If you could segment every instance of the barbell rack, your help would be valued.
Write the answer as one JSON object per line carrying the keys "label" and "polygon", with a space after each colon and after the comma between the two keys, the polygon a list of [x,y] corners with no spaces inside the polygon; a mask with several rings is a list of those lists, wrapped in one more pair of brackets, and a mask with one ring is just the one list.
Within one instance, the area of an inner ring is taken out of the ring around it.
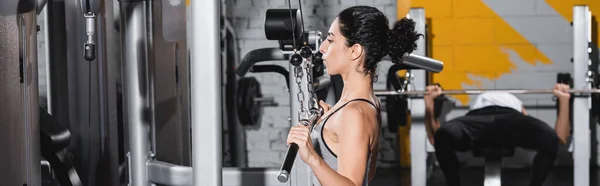
{"label": "barbell rack", "polygon": [[[515,94],[553,94],[553,89],[478,89],[480,90],[474,89],[466,89],[464,90],[441,90],[441,94],[451,95],[454,94],[467,94],[465,95],[481,94],[487,92],[501,92]],[[427,91],[405,91],[383,90],[374,91],[376,96],[382,96],[403,95],[425,95]],[[570,93],[578,94],[595,93],[600,93],[600,89],[595,88],[591,89],[571,89],[567,91]]]}

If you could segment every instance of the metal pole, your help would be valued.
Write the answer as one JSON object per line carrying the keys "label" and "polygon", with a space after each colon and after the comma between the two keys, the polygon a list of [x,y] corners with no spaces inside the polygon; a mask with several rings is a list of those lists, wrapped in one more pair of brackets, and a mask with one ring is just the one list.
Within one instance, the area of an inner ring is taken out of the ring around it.
{"label": "metal pole", "polygon": [[49,104],[48,109],[49,113],[60,123],[67,125],[70,130],[74,131],[69,121],[70,116],[69,115],[69,85],[68,68],[67,47],[57,47],[60,46],[67,46],[66,33],[65,9],[66,5],[64,1],[48,1],[45,10],[47,15],[45,21],[47,24],[47,35],[52,37],[47,37],[46,43],[47,61],[47,79],[49,92],[47,96]]}
{"label": "metal pole", "polygon": [[[489,89],[487,90],[447,90],[441,91],[441,94],[481,94],[487,92],[502,92],[514,94],[546,94],[554,92],[552,89],[512,89],[514,90],[506,89]],[[399,95],[422,95],[426,94],[426,91],[404,91],[406,92],[398,91],[390,91],[385,90],[381,91],[375,91],[376,96]],[[572,89],[567,92],[574,93],[600,93],[600,89]]]}
{"label": "metal pole", "polygon": [[[574,185],[581,186],[588,186],[590,181],[589,165],[590,163],[590,134],[589,101],[590,97],[575,97],[573,103],[573,140],[574,150],[573,154],[574,164]],[[578,88],[582,88],[586,87],[586,73],[588,70],[588,63],[589,59],[588,48],[589,37],[591,30],[590,26],[591,18],[588,6],[573,6],[573,44],[574,60],[573,77],[574,87]]]}
{"label": "metal pole", "polygon": [[148,58],[147,50],[146,19],[145,21],[147,1],[132,1],[120,0],[122,54],[123,54],[124,76],[123,75],[124,82],[123,86],[126,105],[124,103],[129,134],[128,133],[130,153],[129,160],[130,186],[145,186],[149,185],[146,168],[146,163],[148,159],[149,150],[149,132],[150,120],[146,119],[154,116],[146,116],[145,112],[149,105],[149,98],[147,75],[147,64]]}
{"label": "metal pole", "polygon": [[[51,97],[52,99],[51,88],[51,82],[49,77],[51,72],[49,66],[50,62],[49,58],[50,54],[49,49],[50,48],[48,44],[49,38],[49,30],[48,9],[50,8],[43,8],[38,16],[38,17],[42,17],[43,21],[41,28],[41,34],[40,38],[44,38],[42,39],[47,42],[46,43],[44,47],[42,48],[43,52],[41,56],[39,56],[38,55],[38,59],[41,57],[44,59],[45,73],[46,74],[45,81],[46,86],[44,91],[46,95],[47,100],[46,101],[47,106],[47,110],[49,114],[53,114],[52,111],[52,102]],[[44,3],[45,7],[46,3]],[[38,7],[41,8],[43,7]]]}
{"label": "metal pole", "polygon": [[192,161],[194,185],[198,186],[203,185],[211,185],[218,186],[222,185],[222,157],[221,150],[222,146],[221,99],[221,91],[220,30],[220,1],[216,0],[200,0],[198,1],[191,1],[191,47],[189,48],[191,57],[190,66],[191,117],[192,133]]}
{"label": "metal pole", "polygon": [[115,67],[121,63],[118,63],[120,56],[116,55],[119,49],[118,44],[119,33],[114,26],[114,18],[113,11],[117,10],[114,6],[112,1],[101,0],[103,8],[101,12],[98,16],[97,43],[97,56],[99,75],[98,79],[99,83],[100,113],[100,118],[105,118],[103,127],[104,132],[100,136],[105,140],[101,140],[101,145],[105,154],[108,158],[100,158],[98,163],[106,166],[100,166],[101,168],[96,172],[103,173],[95,178],[99,181],[95,185],[112,186],[119,185],[120,178],[119,169],[119,142],[117,114],[117,87],[116,83],[118,78],[114,74],[120,74],[120,70]]}
{"label": "metal pole", "polygon": [[[21,185],[26,177],[29,168],[23,163],[27,161],[25,158],[27,143],[26,137],[24,112],[23,87],[22,81],[23,75],[18,72],[22,72],[22,64],[21,53],[24,43],[19,39],[21,34],[19,24],[20,18],[16,18],[21,15],[12,14],[14,15],[0,15],[0,26],[3,30],[0,34],[0,74],[2,75],[0,79],[0,104],[2,105],[0,115],[0,148],[4,150],[0,155],[0,179],[4,185]],[[9,2],[0,2],[1,6],[11,6],[5,4]],[[7,61],[13,61],[11,64]]]}
{"label": "metal pole", "polygon": [[[425,115],[424,100],[420,98],[409,99],[410,110],[412,123],[410,133],[411,142],[410,146],[411,154],[411,178],[413,186],[426,186],[427,164],[427,135],[425,125]],[[417,42],[418,48],[412,53],[422,56],[427,56],[426,50],[426,26],[425,10],[422,8],[415,8],[410,10],[409,15],[416,23],[416,31],[425,35],[424,37],[419,39]],[[425,89],[427,77],[427,74],[425,70],[411,70],[412,75],[414,76],[414,80],[412,83],[415,89],[420,90]]]}
{"label": "metal pole", "polygon": [[41,185],[41,171],[40,162],[41,156],[40,147],[39,106],[38,102],[39,96],[38,92],[37,39],[36,29],[37,17],[35,7],[31,7],[34,8],[28,12],[17,15],[17,23],[19,30],[21,43],[20,44],[22,57],[21,61],[22,67],[22,81],[21,85],[22,105],[23,103],[22,112],[23,122],[21,126],[24,130],[24,134],[25,143],[23,156],[25,160],[23,165],[26,169],[24,185]]}

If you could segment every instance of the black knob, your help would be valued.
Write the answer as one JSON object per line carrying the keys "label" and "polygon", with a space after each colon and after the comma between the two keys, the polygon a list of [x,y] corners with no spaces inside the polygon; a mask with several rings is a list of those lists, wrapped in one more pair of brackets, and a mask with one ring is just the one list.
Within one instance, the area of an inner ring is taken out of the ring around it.
{"label": "black knob", "polygon": [[311,57],[312,53],[312,50],[309,48],[311,47],[305,46],[303,47],[302,47],[300,51],[300,55],[304,58],[308,58]]}
{"label": "black knob", "polygon": [[303,59],[299,54],[295,53],[290,57],[290,63],[295,66],[297,66],[301,65],[301,64],[303,61]]}
{"label": "black knob", "polygon": [[92,43],[85,43],[84,46],[84,57],[87,61],[91,61],[95,60],[96,56],[96,45]]}

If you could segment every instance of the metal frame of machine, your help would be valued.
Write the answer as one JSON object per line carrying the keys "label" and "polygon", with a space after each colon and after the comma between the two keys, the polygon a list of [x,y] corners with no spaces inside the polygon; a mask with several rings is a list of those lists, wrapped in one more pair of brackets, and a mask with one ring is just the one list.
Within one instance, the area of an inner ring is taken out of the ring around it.
{"label": "metal frame of machine", "polygon": [[0,81],[0,105],[6,109],[0,112],[1,125],[0,136],[0,146],[3,150],[0,160],[1,167],[0,172],[3,184],[12,185],[39,185],[41,181],[40,127],[38,113],[38,99],[37,60],[37,36],[36,32],[37,12],[37,7],[34,1],[5,0],[0,3],[0,26],[3,30],[0,36]]}
{"label": "metal frame of machine", "polygon": [[[127,103],[125,104],[129,128],[130,153],[128,157],[129,165],[130,185],[139,186],[152,184],[175,185],[257,185],[306,185],[310,183],[297,183],[310,180],[310,169],[298,163],[292,173],[294,178],[292,182],[284,183],[277,182],[278,169],[250,169],[221,167],[221,109],[220,96],[221,68],[219,40],[219,1],[205,1],[193,2],[190,10],[191,14],[191,44],[188,50],[191,56],[190,65],[191,113],[192,143],[192,166],[177,165],[153,159],[153,152],[150,147],[149,131],[153,131],[151,124],[144,115],[149,104],[147,72],[147,68],[143,65],[147,57],[148,38],[145,37],[146,20],[148,1],[121,1],[121,19],[124,61],[124,91]],[[296,112],[300,107],[297,94],[290,93],[291,115],[290,125],[299,119]],[[278,49],[266,51],[272,53],[274,57],[265,60],[280,60],[292,51]],[[309,32],[315,42],[311,41],[317,49],[321,38],[318,33]],[[308,81],[303,77],[300,87],[307,93]],[[256,59],[243,59],[242,63],[252,65],[257,62]],[[290,70],[290,84],[296,83],[294,72]],[[298,86],[289,86],[289,92],[298,92]],[[316,89],[327,85],[326,80],[322,80]],[[311,95],[305,94],[307,100]],[[309,107],[306,101],[304,106]]]}
{"label": "metal frame of machine", "polygon": [[[413,186],[417,185],[425,186],[427,177],[427,145],[429,144],[427,141],[427,135],[425,127],[425,104],[423,98],[409,99],[408,105],[411,111],[410,147],[411,155],[411,182]],[[417,90],[424,90],[427,83],[427,71],[415,69],[410,71],[411,85],[406,88]],[[410,9],[408,16],[416,22],[415,28],[418,33],[426,33],[426,16],[424,8]],[[419,47],[413,53],[424,56],[427,56],[426,47]],[[427,34],[423,34],[425,35],[417,41],[417,46],[426,46]]]}
{"label": "metal frame of machine", "polygon": [[[587,96],[578,96],[573,99],[573,132],[571,144],[573,148],[574,173],[574,185],[588,186],[590,183],[590,178],[591,138],[590,125],[593,125],[590,120],[591,98],[588,94]],[[574,88],[580,88],[591,89],[593,79],[590,78],[591,75],[589,67],[590,55],[591,50],[589,49],[591,41],[591,13],[586,5],[578,5],[573,7],[573,83]]]}

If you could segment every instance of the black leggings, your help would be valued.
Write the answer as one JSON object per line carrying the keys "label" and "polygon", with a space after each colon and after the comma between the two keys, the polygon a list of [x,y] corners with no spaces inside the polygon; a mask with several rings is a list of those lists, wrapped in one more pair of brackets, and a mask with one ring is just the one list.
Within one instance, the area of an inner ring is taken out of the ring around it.
{"label": "black leggings", "polygon": [[533,117],[524,115],[512,109],[500,107],[487,107],[477,110],[471,111],[467,115],[450,120],[441,126],[435,133],[435,152],[440,166],[445,176],[448,186],[460,186],[460,181],[458,171],[460,165],[457,157],[455,151],[459,151],[463,152],[471,149],[473,143],[479,140],[493,141],[500,144],[515,146],[536,151],[536,155],[533,161],[530,179],[530,186],[541,186],[547,176],[555,161],[557,155],[559,140],[554,130],[548,125],[542,121]]}

